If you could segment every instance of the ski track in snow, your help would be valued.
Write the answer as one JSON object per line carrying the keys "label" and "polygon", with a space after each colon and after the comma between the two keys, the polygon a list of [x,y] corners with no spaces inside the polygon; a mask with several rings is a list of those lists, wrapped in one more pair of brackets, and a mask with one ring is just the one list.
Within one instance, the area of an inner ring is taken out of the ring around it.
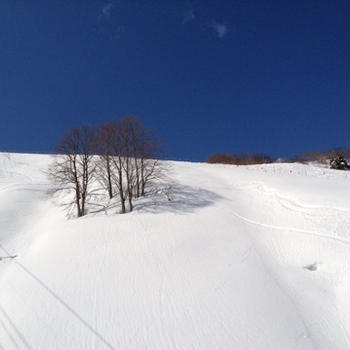
{"label": "ski track in snow", "polygon": [[[62,209],[54,204],[47,193],[49,186],[43,172],[51,159],[48,155],[0,154],[0,257],[18,255],[15,259],[0,260],[0,349],[194,349],[319,349],[324,350],[346,348],[350,342],[350,303],[347,296],[350,291],[349,267],[350,219],[348,175],[341,172],[295,164],[241,167],[173,162],[172,180],[184,187],[177,187],[171,202],[165,196],[153,204],[141,203],[132,214],[116,215],[115,207],[78,219],[67,220]],[[304,268],[314,264],[314,270]]]}
{"label": "ski track in snow", "polygon": [[319,234],[318,232],[300,229],[299,228],[280,226],[275,225],[267,224],[250,219],[243,216],[232,210],[232,214],[247,223],[276,230],[288,231],[301,233],[322,238],[335,240],[342,243],[349,245],[350,245],[350,241],[345,239],[343,239],[329,235],[327,235]]}

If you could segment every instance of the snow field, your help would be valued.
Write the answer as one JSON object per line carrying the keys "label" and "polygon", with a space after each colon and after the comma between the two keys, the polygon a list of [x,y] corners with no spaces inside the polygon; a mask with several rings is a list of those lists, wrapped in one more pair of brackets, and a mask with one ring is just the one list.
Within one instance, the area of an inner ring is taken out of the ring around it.
{"label": "snow field", "polygon": [[119,215],[115,205],[99,210],[101,203],[91,203],[91,214],[79,219],[67,219],[66,214],[49,193],[50,186],[43,171],[50,162],[50,155],[0,154],[0,257],[19,255],[13,259],[0,260],[0,349],[270,349],[346,349],[350,343],[350,260],[350,213],[348,173],[299,164],[279,164],[248,166],[232,166],[170,161],[172,185],[171,201],[162,193],[155,197],[137,202],[134,213]]}

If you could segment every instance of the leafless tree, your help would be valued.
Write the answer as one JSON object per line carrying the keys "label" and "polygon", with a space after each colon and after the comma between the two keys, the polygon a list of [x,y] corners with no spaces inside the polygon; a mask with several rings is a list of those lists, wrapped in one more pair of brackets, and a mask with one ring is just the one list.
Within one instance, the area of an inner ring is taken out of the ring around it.
{"label": "leafless tree", "polygon": [[125,175],[125,169],[129,169],[129,159],[127,155],[127,136],[128,134],[121,124],[113,121],[103,125],[97,132],[96,143],[96,149],[100,159],[98,163],[98,180],[106,187],[110,199],[114,197],[113,187],[115,187],[121,203],[121,213],[126,213],[126,208],[125,204],[129,190],[128,179]]}
{"label": "leafless tree", "polygon": [[165,174],[165,168],[161,164],[161,162],[157,159],[161,149],[161,144],[150,137],[145,137],[142,146],[141,150],[140,163],[140,195],[145,197],[146,190],[152,182],[156,181],[162,178]]}
{"label": "leafless tree", "polygon": [[111,122],[110,124],[114,131],[111,141],[112,157],[110,158],[111,162],[111,180],[114,184],[117,190],[119,197],[121,205],[121,213],[126,213],[126,208],[125,204],[126,200],[127,192],[124,176],[124,168],[125,158],[122,151],[123,145],[123,141],[120,130],[120,125],[115,122]]}
{"label": "leafless tree", "polygon": [[129,199],[133,196],[138,197],[146,195],[146,186],[161,175],[161,169],[159,160],[157,159],[160,153],[161,147],[160,143],[155,138],[148,129],[144,127],[140,120],[132,116],[128,116],[123,118],[120,124],[122,133],[124,136],[124,147],[125,151],[123,152],[127,159],[125,163],[126,167],[126,176],[128,183],[129,192],[128,193]]}
{"label": "leafless tree", "polygon": [[57,187],[57,190],[73,190],[74,194],[74,200],[77,210],[77,216],[80,217],[86,215],[86,200],[89,193],[90,185],[94,177],[96,166],[93,160],[93,155],[95,138],[94,132],[89,126],[83,125],[84,126],[74,127],[67,133],[63,137],[56,147],[56,151],[58,154],[49,169],[49,176]]}
{"label": "leafless tree", "polygon": [[132,116],[126,116],[119,122],[110,122],[101,127],[98,133],[97,141],[98,145],[97,149],[101,159],[98,176],[101,183],[106,185],[111,199],[113,195],[113,185],[115,186],[121,203],[121,212],[125,214],[126,210],[125,202],[128,202],[129,211],[133,210],[133,204],[134,198],[146,195],[146,188],[160,173],[160,169],[159,162],[156,157],[159,147],[152,137],[150,133],[143,125],[140,120]]}
{"label": "leafless tree", "polygon": [[99,156],[100,160],[98,163],[98,178],[106,188],[110,199],[112,199],[114,194],[113,190],[112,171],[113,173],[112,166],[113,163],[112,158],[115,153],[115,145],[117,134],[118,127],[115,122],[110,122],[103,125],[98,131],[96,137],[96,152]]}
{"label": "leafless tree", "polygon": [[125,116],[120,122],[119,126],[120,148],[119,152],[120,152],[124,160],[123,165],[123,171],[125,176],[126,184],[126,192],[129,205],[129,211],[133,211],[133,201],[135,189],[138,185],[139,181],[138,158],[138,129],[139,125],[138,121],[134,118],[130,116]]}

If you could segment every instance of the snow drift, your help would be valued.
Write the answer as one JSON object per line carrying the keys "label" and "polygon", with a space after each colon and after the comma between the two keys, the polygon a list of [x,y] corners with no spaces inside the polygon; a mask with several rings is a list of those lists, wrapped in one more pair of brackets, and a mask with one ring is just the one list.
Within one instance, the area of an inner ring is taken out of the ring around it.
{"label": "snow drift", "polygon": [[50,186],[44,172],[50,161],[50,155],[0,154],[0,349],[267,349],[325,349],[346,349],[350,343],[350,232],[349,173],[298,164],[276,164],[252,166],[232,166],[171,162],[173,184],[167,196],[161,192],[156,196],[135,203],[135,212],[122,215],[117,214],[118,208],[112,203],[106,207],[90,202],[90,214],[80,219],[68,219],[65,212],[50,195]]}

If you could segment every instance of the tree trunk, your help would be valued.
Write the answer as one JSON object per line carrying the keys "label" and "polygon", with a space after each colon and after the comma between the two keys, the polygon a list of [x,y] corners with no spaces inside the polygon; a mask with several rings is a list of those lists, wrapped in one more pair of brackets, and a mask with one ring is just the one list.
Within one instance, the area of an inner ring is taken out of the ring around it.
{"label": "tree trunk", "polygon": [[125,198],[123,188],[122,174],[121,167],[120,168],[118,171],[119,181],[119,192],[121,203],[121,212],[124,213],[126,212],[125,203]]}
{"label": "tree trunk", "polygon": [[132,212],[133,211],[132,196],[129,195],[129,211]]}
{"label": "tree trunk", "polygon": [[145,187],[144,170],[144,160],[142,157],[141,162],[141,196],[144,196],[145,194]]}
{"label": "tree trunk", "polygon": [[135,166],[136,178],[136,197],[137,199],[140,195],[140,178],[138,162],[136,156],[134,159]]}
{"label": "tree trunk", "polygon": [[80,204],[80,195],[79,188],[76,188],[76,200],[77,212],[77,216],[79,217],[83,216],[82,213],[81,207]]}
{"label": "tree trunk", "polygon": [[141,188],[141,196],[145,196],[145,183],[146,182],[142,181]]}
{"label": "tree trunk", "polygon": [[84,216],[85,214],[85,207],[86,197],[86,193],[84,192],[81,197],[81,216]]}
{"label": "tree trunk", "polygon": [[126,212],[125,203],[125,199],[123,198],[121,198],[121,213],[125,213]]}
{"label": "tree trunk", "polygon": [[108,184],[108,188],[109,198],[112,199],[113,197],[112,181],[111,177],[110,162],[108,158],[107,163],[107,170]]}

